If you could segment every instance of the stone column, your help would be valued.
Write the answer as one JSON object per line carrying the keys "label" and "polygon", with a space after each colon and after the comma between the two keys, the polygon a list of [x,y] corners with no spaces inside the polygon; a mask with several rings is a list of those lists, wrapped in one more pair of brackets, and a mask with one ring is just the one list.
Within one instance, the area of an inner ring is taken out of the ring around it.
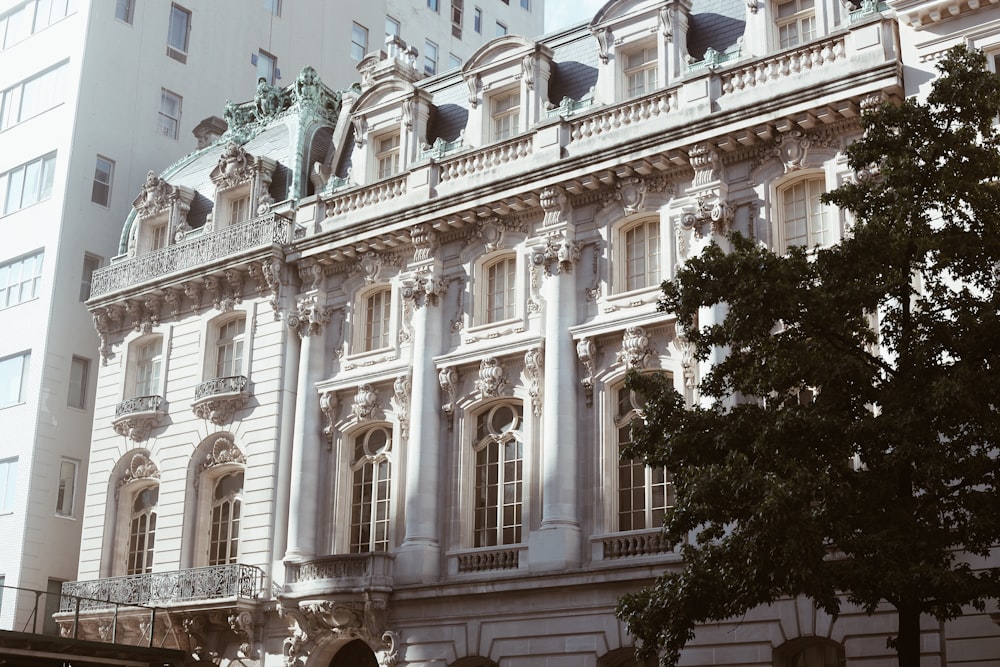
{"label": "stone column", "polygon": [[325,342],[323,335],[324,326],[329,320],[331,314],[317,288],[322,280],[322,267],[307,259],[300,262],[299,270],[304,282],[311,275],[311,290],[297,297],[297,310],[288,316],[288,326],[297,331],[301,341],[293,434],[287,549],[284,558],[286,562],[301,562],[316,556],[320,477],[321,472],[320,453],[323,442],[315,384],[323,377]]}
{"label": "stone column", "polygon": [[440,264],[433,256],[436,246],[432,230],[427,225],[418,225],[411,233],[415,247],[412,276],[403,283],[404,321],[408,320],[411,339],[412,402],[410,408],[409,439],[403,445],[405,456],[404,498],[398,508],[404,512],[404,538],[394,564],[394,580],[400,583],[421,583],[437,581],[440,576],[440,491],[439,484],[441,425],[441,409],[438,398],[438,385],[434,357],[441,352],[445,335],[438,301],[447,287],[441,276]]}
{"label": "stone column", "polygon": [[540,200],[546,215],[542,226],[550,236],[544,245],[532,250],[532,265],[543,269],[544,346],[542,412],[542,435],[537,444],[541,449],[542,481],[542,519],[540,529],[529,536],[529,568],[537,571],[560,570],[578,566],[581,561],[581,533],[578,509],[579,502],[577,481],[579,472],[577,430],[579,392],[575,382],[576,366],[575,346],[568,328],[576,322],[577,292],[572,272],[579,255],[578,245],[573,241],[569,215],[568,197],[560,187],[544,190]]}

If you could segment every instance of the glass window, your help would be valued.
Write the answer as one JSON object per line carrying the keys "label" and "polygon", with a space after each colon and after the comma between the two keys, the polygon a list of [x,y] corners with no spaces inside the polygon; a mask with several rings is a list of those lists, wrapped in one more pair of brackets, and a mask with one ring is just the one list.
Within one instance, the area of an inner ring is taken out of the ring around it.
{"label": "glass window", "polygon": [[263,7],[267,10],[271,12],[275,16],[281,16],[281,0],[263,0]]}
{"label": "glass window", "polygon": [[451,0],[451,8],[452,36],[461,40],[462,34],[462,27],[464,7],[464,0]]}
{"label": "glass window", "polygon": [[6,192],[4,204],[4,214],[9,214],[47,199],[51,196],[54,178],[55,160],[55,154],[50,154],[14,168],[0,177],[0,182],[6,181]]}
{"label": "glass window", "polygon": [[0,264],[0,309],[13,306],[37,297],[41,275],[44,252],[40,251],[31,255]]}
{"label": "glass window", "polygon": [[[37,32],[51,25],[64,18],[76,9],[72,6],[75,4],[74,0],[38,0],[37,7],[35,14],[33,32]],[[29,7],[34,3],[28,2]]]}
{"label": "glass window", "polygon": [[448,70],[460,68],[462,65],[462,59],[454,54],[449,52],[449,59]]}
{"label": "glass window", "polygon": [[485,268],[486,282],[486,322],[498,322],[514,317],[516,313],[515,289],[516,285],[516,257],[506,257],[490,264]]}
{"label": "glass window", "polygon": [[475,449],[475,490],[473,543],[475,547],[516,544],[521,543],[523,488],[523,460],[522,407],[520,403],[506,402],[494,406],[477,417],[477,439]]}
{"label": "glass window", "polygon": [[400,135],[397,133],[378,138],[375,143],[376,147],[376,157],[377,179],[385,178],[398,174],[400,167]]}
{"label": "glass window", "polygon": [[391,289],[385,288],[370,294],[365,300],[364,342],[363,347],[364,351],[371,351],[387,347],[391,344],[390,335],[391,301]]}
{"label": "glass window", "polygon": [[185,64],[189,43],[190,21],[191,15],[189,11],[175,4],[171,8],[169,20],[167,43],[167,56]]}
{"label": "glass window", "polygon": [[29,368],[30,352],[23,352],[0,359],[0,408],[7,407],[25,402],[26,388]]}
{"label": "glass window", "polygon": [[27,2],[0,18],[0,27],[3,38],[3,48],[7,48],[28,37],[33,31],[34,2]]}
{"label": "glass window", "polygon": [[260,49],[257,55],[257,80],[264,79],[267,83],[272,85],[275,83],[277,70],[277,61],[276,57]]}
{"label": "glass window", "polygon": [[438,12],[440,4],[440,0],[427,0],[427,7],[433,11]]}
{"label": "glass window", "polygon": [[150,238],[150,252],[165,248],[167,244],[167,224],[160,224],[150,228],[149,232]]}
{"label": "glass window", "polygon": [[116,0],[115,18],[128,24],[132,24],[134,12],[134,0]]}
{"label": "glass window", "polygon": [[244,347],[244,339],[246,322],[244,317],[227,322],[219,327],[217,343],[217,354],[216,377],[233,377],[242,375],[242,362]]}
{"label": "glass window", "polygon": [[520,115],[520,103],[519,92],[515,91],[494,95],[491,99],[491,131],[493,140],[501,140],[509,138],[519,133]]}
{"label": "glass window", "polygon": [[520,4],[521,8],[525,10],[530,11],[530,0],[520,0]]}
{"label": "glass window", "polygon": [[133,500],[130,514],[128,544],[126,563],[126,575],[151,573],[154,550],[158,496],[158,487],[154,486],[143,489],[136,494]]}
{"label": "glass window", "polygon": [[623,235],[625,250],[625,291],[655,286],[659,284],[659,266],[660,246],[659,221],[654,219],[633,225],[624,230]]}
{"label": "glass window", "polygon": [[779,190],[785,246],[804,246],[811,247],[828,245],[834,242],[834,232],[827,209],[819,199],[825,189],[825,177],[819,176],[799,180]]}
{"label": "glass window", "polygon": [[391,463],[389,457],[391,446],[391,432],[388,428],[379,426],[357,437],[354,442],[352,466],[352,501],[350,543],[350,553],[386,552],[389,544]]}
{"label": "glass window", "polygon": [[242,472],[221,477],[215,484],[213,499],[210,535],[209,558],[209,566],[236,563],[238,559],[238,549],[244,476]]}
{"label": "glass window", "polygon": [[65,79],[68,63],[62,63],[21,82],[5,90],[0,93],[0,131],[16,124],[29,119],[57,106],[63,102],[66,88]]}
{"label": "glass window", "polygon": [[17,477],[17,463],[18,459],[16,457],[0,460],[0,514],[9,513],[13,511]]}
{"label": "glass window", "polygon": [[83,302],[89,298],[91,291],[93,273],[101,266],[102,258],[85,252],[83,263],[79,300]]}
{"label": "glass window", "polygon": [[156,338],[137,347],[135,351],[135,378],[133,395],[137,397],[158,395],[160,390],[160,383],[162,344],[162,339]]}
{"label": "glass window", "polygon": [[625,54],[624,63],[624,74],[627,97],[633,97],[649,93],[655,89],[657,84],[657,50],[655,46],[650,46]]}
{"label": "glass window", "polygon": [[393,36],[400,37],[400,22],[396,19],[390,16],[386,16],[385,29],[385,34],[389,36]]}
{"label": "glass window", "polygon": [[475,6],[473,17],[473,25],[474,31],[478,34],[482,34],[482,29],[483,13],[481,8]]}
{"label": "glass window", "polygon": [[59,484],[57,493],[56,514],[62,516],[73,516],[76,478],[78,465],[76,461],[64,459],[60,463]]}
{"label": "glass window", "polygon": [[178,139],[179,125],[181,115],[182,97],[170,91],[161,88],[161,102],[158,120],[158,128],[160,134],[171,139]]}
{"label": "glass window", "polygon": [[236,225],[250,220],[250,194],[230,200],[229,205],[229,225]]}
{"label": "glass window", "polygon": [[353,61],[357,62],[363,59],[368,51],[368,29],[357,23],[352,23],[351,43],[350,52],[350,56]]}
{"label": "glass window", "polygon": [[424,66],[425,74],[430,75],[436,74],[438,65],[438,58],[439,56],[437,44],[429,40],[425,40],[425,61]]}
{"label": "glass window", "polygon": [[788,0],[776,3],[775,8],[776,23],[778,31],[780,48],[794,47],[815,38],[816,30],[814,0]]}
{"label": "glass window", "polygon": [[628,459],[621,456],[622,448],[630,442],[632,421],[638,419],[642,401],[635,393],[621,386],[617,391],[615,424],[617,448],[617,491],[618,495],[617,526],[618,531],[626,531],[653,528],[662,526],[666,512],[675,504],[674,490],[671,475],[662,468],[652,468],[639,459]]}
{"label": "glass window", "polygon": [[90,361],[83,357],[73,356],[71,362],[67,406],[83,409],[87,408],[87,396],[89,381],[89,373]]}
{"label": "glass window", "polygon": [[506,25],[500,21],[497,21],[496,24],[495,34],[497,38],[498,37],[504,36],[508,34],[508,29]]}
{"label": "glass window", "polygon": [[114,161],[98,155],[96,159],[95,172],[92,188],[92,202],[105,206],[109,206],[110,202],[111,186],[113,178],[114,166]]}

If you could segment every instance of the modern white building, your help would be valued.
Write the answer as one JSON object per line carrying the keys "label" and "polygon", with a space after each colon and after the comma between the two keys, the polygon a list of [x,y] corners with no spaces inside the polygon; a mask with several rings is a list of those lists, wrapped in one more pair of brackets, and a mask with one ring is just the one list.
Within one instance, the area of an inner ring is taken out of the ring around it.
{"label": "modern white building", "polygon": [[[422,74],[443,70],[465,60],[501,26],[530,35],[542,31],[543,0],[485,0],[461,9],[460,0],[385,0],[361,3],[320,0],[192,0],[141,2],[134,0],[4,0],[0,5],[0,218],[4,231],[0,254],[0,443],[0,582],[7,586],[53,591],[76,574],[94,404],[111,399],[96,392],[100,361],[89,313],[81,303],[89,294],[91,272],[117,253],[121,225],[150,169],[157,173],[195,147],[226,129],[219,118],[227,100],[248,97],[260,77],[279,85],[289,85],[305,64],[320,66],[328,82],[343,88],[358,80],[357,61],[383,47],[386,30],[393,30],[417,50],[410,53]],[[34,596],[7,588],[0,604],[0,629],[31,629]]]}

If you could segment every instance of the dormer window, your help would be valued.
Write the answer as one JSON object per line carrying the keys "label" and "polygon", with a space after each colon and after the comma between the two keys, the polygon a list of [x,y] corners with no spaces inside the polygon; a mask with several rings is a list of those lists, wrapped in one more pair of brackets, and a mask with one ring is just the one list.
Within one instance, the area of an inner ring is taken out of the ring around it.
{"label": "dormer window", "polygon": [[775,17],[779,40],[779,47],[783,49],[797,46],[815,38],[816,34],[815,0],[787,0],[775,3]]}
{"label": "dormer window", "polygon": [[232,199],[229,208],[229,219],[231,225],[239,224],[250,220],[250,196],[248,192],[246,195]]}
{"label": "dormer window", "polygon": [[377,178],[381,179],[390,177],[395,175],[399,172],[400,166],[400,137],[399,133],[393,133],[375,139],[376,147],[376,160]]}
{"label": "dormer window", "polygon": [[168,224],[164,223],[151,227],[150,232],[150,243],[149,250],[150,252],[162,249],[167,246],[168,228]]}
{"label": "dormer window", "polygon": [[509,138],[517,134],[519,130],[520,120],[520,97],[518,89],[494,95],[490,100],[491,118],[491,139],[497,141]]}
{"label": "dormer window", "polygon": [[657,86],[657,76],[658,72],[657,59],[657,50],[655,44],[624,53],[624,68],[623,73],[624,77],[626,97],[630,98],[647,94],[653,91]]}

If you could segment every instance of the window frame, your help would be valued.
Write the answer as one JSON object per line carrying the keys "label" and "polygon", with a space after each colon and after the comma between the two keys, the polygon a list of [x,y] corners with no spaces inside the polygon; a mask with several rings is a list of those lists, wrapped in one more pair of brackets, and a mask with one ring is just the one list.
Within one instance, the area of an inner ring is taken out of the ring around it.
{"label": "window frame", "polygon": [[[472,502],[469,541],[472,548],[485,548],[508,547],[524,544],[527,536],[526,523],[527,448],[523,401],[516,399],[505,399],[490,402],[472,415],[473,436],[471,440],[470,457]],[[491,427],[490,421],[502,408],[511,410],[514,418],[509,429],[502,430]],[[515,455],[508,459],[506,448],[511,443],[516,444]],[[513,485],[512,496],[506,496],[506,485]],[[491,446],[496,448],[496,456],[491,458]],[[512,520],[507,520],[507,509],[511,510]],[[507,467],[513,463],[513,470]]]}
{"label": "window frame", "polygon": [[[210,368],[213,378],[236,377],[245,376],[248,344],[247,319],[244,313],[236,317],[229,317],[214,323],[213,357],[214,363]],[[224,337],[227,329],[235,325],[238,330],[231,337]],[[235,350],[233,356],[227,360],[225,355],[229,349]],[[223,372],[233,369],[237,372]]]}
{"label": "window frame", "polygon": [[[385,35],[390,36],[400,37],[401,25],[400,21],[389,15],[386,15],[385,20]],[[394,26],[394,30],[390,30],[390,25]]]}
{"label": "window frame", "polygon": [[[39,288],[41,280],[44,262],[44,249],[40,249],[31,253],[14,258],[0,264],[0,311],[34,300],[39,298]],[[24,270],[30,259],[34,273],[25,278]],[[16,282],[11,281],[13,267],[18,267],[18,278]],[[11,295],[16,293],[19,298],[11,303]],[[25,297],[24,292],[26,285],[31,293]]]}
{"label": "window frame", "polygon": [[[26,404],[27,385],[30,372],[31,350],[20,351],[0,358],[0,398],[0,409]],[[10,368],[4,369],[5,364],[10,364]],[[20,375],[19,381],[16,372]],[[9,376],[4,374],[9,372]]]}
{"label": "window frame", "polygon": [[38,116],[64,103],[65,77],[68,67],[68,61],[64,60],[12,85],[0,92],[0,131],[8,129]]}
{"label": "window frame", "polygon": [[[352,22],[350,56],[351,60],[355,62],[360,62],[367,55],[369,48],[369,32],[368,28],[356,22]],[[357,40],[363,38],[361,42]]]}
{"label": "window frame", "polygon": [[[75,501],[76,491],[79,473],[79,461],[74,459],[64,457],[60,460],[59,479],[55,511],[56,516],[67,518],[73,518],[75,515]],[[68,483],[67,484],[65,472],[67,466],[70,466],[70,474]]]}
{"label": "window frame", "polygon": [[[638,218],[625,220],[615,229],[616,245],[620,252],[616,259],[615,283],[612,293],[617,295],[659,288],[664,276],[664,262],[666,258],[663,247],[664,236],[662,226],[662,221],[659,216],[645,216]],[[630,256],[630,244],[629,235],[641,228],[644,230],[643,249],[640,254],[643,261],[643,269],[641,273],[632,271],[633,260]],[[655,230],[656,238],[651,240],[650,230]],[[650,253],[650,246],[655,247],[655,253]],[[655,260],[650,267],[650,257]]]}
{"label": "window frame", "polygon": [[[56,152],[52,152],[16,166],[0,175],[0,191],[3,195],[3,216],[10,215],[50,199],[54,190],[54,184]],[[37,164],[38,174],[33,176],[33,198],[26,200],[25,195],[26,190],[25,186],[29,172]],[[16,204],[12,205],[13,186],[16,184],[14,179],[19,179],[16,200]]]}
{"label": "window frame", "polygon": [[13,513],[16,502],[17,478],[17,467],[19,457],[15,456],[0,459],[0,515]]}
{"label": "window frame", "polygon": [[[166,55],[172,59],[186,65],[190,44],[191,20],[191,11],[176,3],[171,3],[171,8],[168,17],[168,26],[166,50]],[[183,30],[183,37],[175,33],[175,29]],[[182,25],[175,24],[175,20],[183,21]]]}
{"label": "window frame", "polygon": [[[161,88],[161,97],[160,106],[158,114],[158,134],[173,140],[178,140],[183,107],[183,97],[165,88]],[[165,110],[164,102],[169,101],[174,103],[176,111]],[[163,123],[166,118],[167,124]],[[174,113],[177,115],[170,115]]]}
{"label": "window frame", "polygon": [[509,35],[509,30],[508,26],[497,19],[495,28],[496,32],[495,37],[501,37]]}
{"label": "window frame", "polygon": [[[776,39],[775,43],[780,50],[800,47],[816,39],[819,35],[819,21],[815,0],[785,0],[781,1],[775,0],[773,4],[773,23]],[[782,29],[792,25],[796,26],[794,39],[782,37]],[[780,8],[791,4],[795,11],[785,16],[780,16]],[[803,21],[808,21],[812,24],[807,31],[803,31]],[[811,6],[804,8],[800,6],[805,3],[811,3]]]}
{"label": "window frame", "polygon": [[429,39],[425,39],[424,68],[424,73],[428,76],[435,76],[438,72],[438,64],[440,56],[440,50],[438,44]]}
{"label": "window frame", "polygon": [[81,277],[80,298],[80,302],[83,303],[89,299],[92,287],[94,272],[103,266],[103,258],[97,255],[85,251],[84,255],[82,272]]}
{"label": "window frame", "polygon": [[281,0],[263,0],[262,4],[263,8],[270,12],[274,16],[279,17],[281,16],[282,4]]}
{"label": "window frame", "polygon": [[[502,324],[518,318],[520,310],[519,305],[519,266],[517,253],[511,252],[505,252],[485,259],[479,269],[479,274],[482,280],[482,288],[479,292],[481,305],[479,311],[479,322],[486,326]],[[490,281],[495,281],[496,274],[491,277],[491,271],[502,264],[506,265],[503,273],[504,285],[495,291]],[[497,304],[497,297],[502,294],[505,300],[502,304]]]}
{"label": "window frame", "polygon": [[[359,333],[357,344],[357,351],[362,354],[384,351],[393,348],[393,319],[394,313],[393,290],[390,285],[380,285],[363,293],[359,301],[363,306],[362,310],[357,314]],[[377,297],[380,301],[378,305],[381,312],[378,320],[381,330],[377,335],[379,340],[376,340],[373,324],[376,312],[372,308],[372,303]]]}
{"label": "window frame", "polygon": [[135,0],[117,0],[115,11],[115,19],[128,25],[133,25],[135,4]]}
{"label": "window frame", "polygon": [[[793,246],[801,246],[808,250],[819,247],[826,247],[839,241],[840,233],[837,217],[831,207],[819,201],[820,196],[829,190],[828,180],[825,171],[809,171],[774,184],[774,209],[779,245],[783,253]],[[788,195],[801,185],[805,188],[803,203],[804,209],[802,217],[796,216],[790,221]],[[794,238],[804,238],[804,243],[790,243],[789,228],[790,222],[799,222],[804,226],[804,234],[797,234]],[[816,212],[809,209],[816,206],[819,210],[819,219],[815,218]],[[810,186],[817,186],[819,190],[814,192],[810,190]],[[814,242],[817,236],[821,237],[821,242]]]}
{"label": "window frame", "polygon": [[474,7],[473,18],[473,28],[474,32],[478,34],[482,34],[483,12],[482,8],[478,7]]}
{"label": "window frame", "polygon": [[440,8],[440,0],[426,0],[427,8],[439,14]]}
{"label": "window frame", "polygon": [[[115,161],[98,154],[95,160],[95,173],[92,186],[91,198],[91,202],[97,204],[106,208],[110,207],[114,174]],[[100,180],[101,172],[101,164],[102,160],[109,167],[106,169],[107,181]],[[100,186],[106,189],[103,196],[103,202],[95,198],[99,186]]]}
{"label": "window frame", "polygon": [[[524,115],[522,106],[521,91],[518,86],[508,87],[489,95],[487,102],[488,106],[489,122],[487,133],[489,142],[497,142],[511,139],[522,133],[521,123]],[[508,105],[499,110],[496,103],[502,99],[507,100]],[[508,121],[509,126],[506,130],[498,126],[498,121]],[[516,102],[511,104],[511,99]]]}
{"label": "window frame", "polygon": [[[90,396],[89,395],[90,367],[91,360],[74,354],[71,359],[67,400],[67,407],[83,410],[87,410]],[[77,371],[78,367],[82,370]]]}
{"label": "window frame", "polygon": [[270,53],[262,49],[258,49],[256,56],[257,78],[258,83],[262,77],[268,84],[273,85],[275,84],[279,70],[277,64],[277,57]]}
{"label": "window frame", "polygon": [[[128,388],[131,395],[124,398],[136,398],[146,396],[163,396],[163,378],[164,360],[163,349],[164,337],[158,336],[145,336],[133,342],[130,346],[128,371],[130,375],[128,379]],[[144,351],[153,347],[158,346],[157,352],[148,358],[143,357]],[[149,377],[144,379],[145,367],[149,368]],[[147,390],[144,394],[140,389]]]}
{"label": "window frame", "polygon": [[[393,473],[393,427],[387,423],[377,423],[349,434],[351,444],[349,468],[351,496],[350,501],[350,518],[347,551],[352,554],[365,553],[388,552],[393,543],[392,523]],[[375,451],[369,448],[369,440],[374,433],[385,434],[385,443]]]}
{"label": "window frame", "polygon": [[[372,139],[373,158],[373,180],[381,180],[399,175],[402,170],[402,159],[401,134],[397,129],[377,136]],[[395,144],[384,149],[382,143],[388,140],[395,140]]]}
{"label": "window frame", "polygon": [[[660,71],[659,62],[658,47],[655,42],[646,41],[632,45],[627,49],[622,51],[620,59],[620,67],[622,80],[621,93],[623,99],[630,99],[649,94],[656,90],[659,85],[659,75]],[[630,66],[629,59],[638,54],[643,54],[644,59],[638,65]],[[632,86],[630,77],[642,75],[642,85],[640,90],[638,86]],[[651,52],[651,57],[645,60],[645,55]],[[652,82],[648,79],[652,76]]]}
{"label": "window frame", "polygon": [[[642,418],[641,407],[637,405],[637,396],[622,383],[611,386],[608,398],[612,415],[609,442],[612,446],[612,451],[614,478],[612,484],[614,491],[612,503],[612,520],[613,532],[647,531],[661,528],[666,515],[676,504],[676,497],[671,473],[663,468],[654,468],[637,459],[623,459],[621,450],[628,440],[623,440],[623,433],[630,428],[633,421]],[[632,484],[628,488],[630,499],[628,508],[623,508],[625,493],[622,482],[627,474]],[[662,494],[662,505],[655,502],[658,488]],[[669,377],[672,382],[675,376],[671,371],[659,370]],[[635,526],[637,517],[643,525]],[[641,491],[641,499],[636,496],[636,491]],[[622,521],[627,512],[628,522]],[[627,399],[629,408],[623,410]],[[636,473],[641,470],[641,480]],[[658,480],[656,474],[662,475]]]}
{"label": "window frame", "polygon": [[[156,526],[158,514],[159,484],[155,482],[132,482],[129,486],[129,493],[121,495],[122,499],[119,509],[122,517],[118,524],[122,532],[121,546],[123,574],[128,575],[151,573],[155,554],[155,544]],[[146,494],[154,495],[151,503],[143,505],[142,509],[136,509],[137,502]],[[140,521],[145,517],[145,522]],[[137,539],[140,535],[142,540]]]}
{"label": "window frame", "polygon": [[[209,512],[205,519],[208,523],[208,541],[207,566],[235,564],[239,562],[242,521],[243,517],[243,501],[245,494],[245,469],[241,466],[237,469],[223,469],[216,475],[212,475],[210,487],[211,495],[208,499]],[[238,491],[226,494],[224,498],[215,497],[224,481],[237,476],[241,478]],[[229,509],[228,519],[225,523],[226,529],[225,537],[215,531],[216,524],[223,524],[222,509],[228,505]],[[218,520],[216,513],[217,508],[219,512]]]}

